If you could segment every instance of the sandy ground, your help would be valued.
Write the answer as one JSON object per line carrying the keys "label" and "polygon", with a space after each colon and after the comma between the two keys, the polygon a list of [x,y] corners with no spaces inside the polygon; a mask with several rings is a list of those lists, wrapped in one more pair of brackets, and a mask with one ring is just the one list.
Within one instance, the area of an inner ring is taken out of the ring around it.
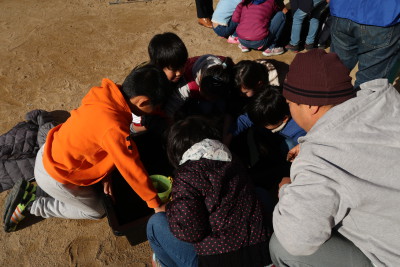
{"label": "sandy ground", "polygon": [[[148,2],[135,2],[127,4],[109,5],[109,1],[101,0],[52,0],[30,1],[26,0],[12,1],[0,0],[0,118],[0,134],[5,133],[17,123],[23,120],[26,113],[34,109],[55,110],[59,109],[70,110],[79,106],[81,99],[92,86],[100,85],[101,79],[105,77],[120,83],[135,65],[147,60],[147,44],[154,34],[171,31],[179,35],[188,47],[190,57],[207,53],[229,56],[236,62],[243,59],[255,59],[263,57],[258,50],[242,54],[235,45],[227,44],[225,40],[217,37],[212,30],[197,25],[194,1],[180,0],[155,0]],[[0,266],[150,266],[150,248],[147,241],[132,247],[125,237],[114,236],[105,218],[99,221],[79,220],[46,219],[13,233],[7,234],[0,230]],[[289,64],[295,54],[286,53],[273,59]],[[7,193],[0,193],[0,206],[2,206]]]}

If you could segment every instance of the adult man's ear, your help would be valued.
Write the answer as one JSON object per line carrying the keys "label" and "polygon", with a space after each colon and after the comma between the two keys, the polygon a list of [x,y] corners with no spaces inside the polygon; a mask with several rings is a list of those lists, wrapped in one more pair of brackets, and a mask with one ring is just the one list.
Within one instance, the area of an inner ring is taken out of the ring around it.
{"label": "adult man's ear", "polygon": [[309,110],[311,115],[313,115],[317,114],[320,110],[320,106],[313,106],[309,105]]}

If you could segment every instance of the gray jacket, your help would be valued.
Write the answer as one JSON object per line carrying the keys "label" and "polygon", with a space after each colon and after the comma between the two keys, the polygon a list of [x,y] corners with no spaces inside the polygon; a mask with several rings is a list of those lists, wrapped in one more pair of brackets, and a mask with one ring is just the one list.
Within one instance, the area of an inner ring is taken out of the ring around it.
{"label": "gray jacket", "polygon": [[315,252],[330,236],[333,228],[337,228],[342,235],[351,241],[377,266],[398,266],[400,262],[400,214],[399,210],[400,200],[400,95],[384,78],[361,84],[361,89],[356,97],[332,108],[319,120],[305,136],[299,139],[300,151],[291,168],[291,184],[283,186],[280,191],[280,199],[274,211],[273,222],[275,233],[278,239],[288,252],[295,255],[309,255]]}
{"label": "gray jacket", "polygon": [[36,155],[39,149],[44,143],[49,130],[56,125],[66,120],[69,116],[69,112],[60,110],[49,112],[42,110],[32,110],[26,114],[25,121],[19,123],[6,133],[0,136],[0,193],[13,187],[16,182],[20,179],[27,180],[34,180],[34,168]]}

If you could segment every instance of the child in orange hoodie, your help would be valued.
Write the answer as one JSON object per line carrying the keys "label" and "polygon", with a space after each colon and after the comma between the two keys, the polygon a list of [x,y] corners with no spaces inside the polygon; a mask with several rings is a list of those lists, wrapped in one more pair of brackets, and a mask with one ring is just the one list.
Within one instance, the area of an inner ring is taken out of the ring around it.
{"label": "child in orange hoodie", "polygon": [[35,189],[28,184],[20,185],[19,194],[15,194],[14,199],[8,199],[9,206],[15,210],[11,218],[5,218],[5,222],[9,223],[9,231],[14,230],[19,221],[23,219],[27,212],[44,218],[53,217],[76,219],[98,219],[103,217],[105,213],[100,197],[92,185],[102,181],[105,194],[113,195],[108,177],[112,170],[116,167],[135,192],[152,208],[157,212],[161,202],[139,157],[135,143],[130,139],[129,126],[132,119],[132,113],[139,115],[149,114],[156,110],[165,100],[168,81],[163,71],[151,64],[130,72],[121,86],[108,79],[103,79],[101,87],[93,87],[83,99],[81,106],[71,112],[71,117],[64,123],[55,127],[49,132],[45,143],[38,152],[35,167],[35,176],[37,184],[50,196],[35,196]]}

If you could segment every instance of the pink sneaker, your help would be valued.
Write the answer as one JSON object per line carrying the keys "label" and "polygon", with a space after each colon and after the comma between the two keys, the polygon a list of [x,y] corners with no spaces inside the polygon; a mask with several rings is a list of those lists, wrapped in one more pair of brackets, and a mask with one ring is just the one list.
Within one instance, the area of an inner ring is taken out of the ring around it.
{"label": "pink sneaker", "polygon": [[243,52],[249,52],[250,50],[250,49],[240,44],[238,46],[241,50]]}
{"label": "pink sneaker", "polygon": [[277,47],[273,48],[268,48],[264,51],[262,53],[263,55],[269,57],[267,56],[272,56],[279,55],[284,53],[284,49],[281,47]]}
{"label": "pink sneaker", "polygon": [[227,40],[228,43],[233,44],[239,44],[239,42],[238,37],[234,37],[231,35],[230,35]]}

